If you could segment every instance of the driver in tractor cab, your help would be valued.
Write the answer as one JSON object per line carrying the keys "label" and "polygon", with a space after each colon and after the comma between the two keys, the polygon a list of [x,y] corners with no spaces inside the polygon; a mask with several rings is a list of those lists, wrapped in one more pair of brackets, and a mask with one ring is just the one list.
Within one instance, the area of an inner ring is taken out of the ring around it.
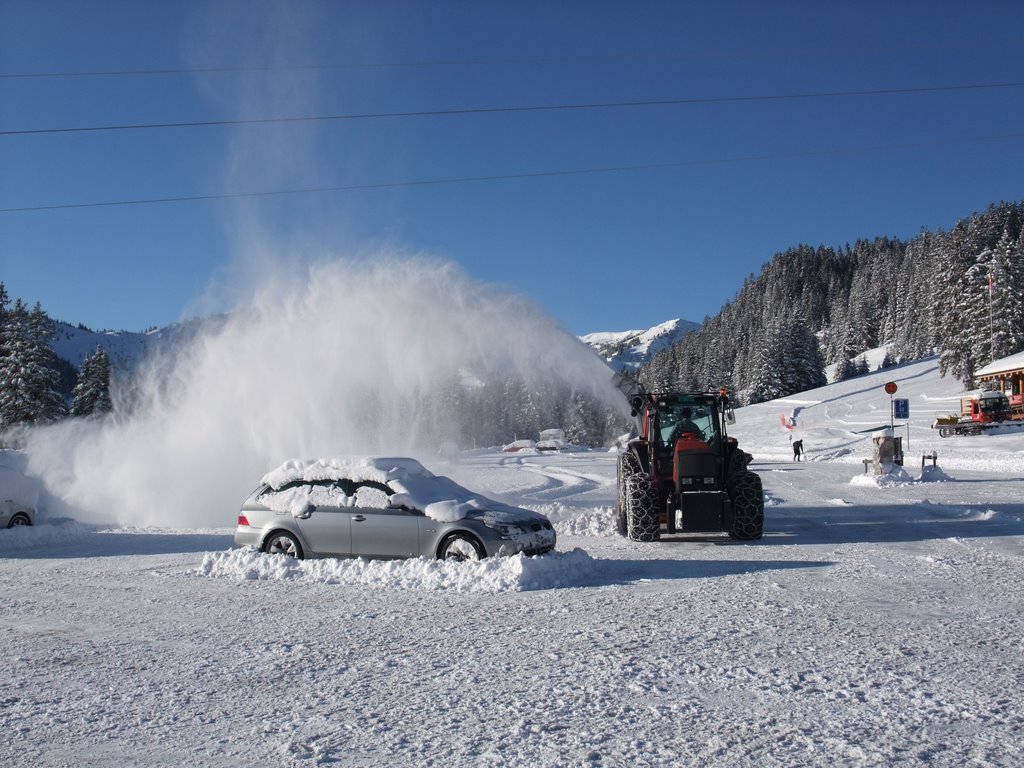
{"label": "driver in tractor cab", "polygon": [[691,407],[687,406],[682,408],[680,415],[680,419],[673,429],[669,445],[674,445],[677,440],[684,434],[690,434],[695,438],[703,440],[704,438],[703,432],[699,426],[690,419],[693,414]]}

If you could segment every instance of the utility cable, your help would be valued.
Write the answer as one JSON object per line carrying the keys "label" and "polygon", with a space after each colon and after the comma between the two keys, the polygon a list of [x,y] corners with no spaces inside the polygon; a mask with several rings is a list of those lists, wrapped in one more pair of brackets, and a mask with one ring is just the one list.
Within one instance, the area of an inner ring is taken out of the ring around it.
{"label": "utility cable", "polygon": [[0,131],[0,137],[35,135],[203,127],[277,124],[399,118],[589,110],[621,108],[786,101],[874,96],[955,92],[1017,88],[1024,87],[1024,81],[996,83],[843,91],[828,91],[791,94],[759,95],[589,103],[498,107],[490,107],[436,110],[363,113],[285,117],[128,124],[77,127],[5,130]]}
{"label": "utility cable", "polygon": [[569,169],[508,174],[498,174],[419,180],[248,192],[121,200],[0,208],[0,214],[79,209],[254,198],[307,194],[448,185],[467,183],[592,175],[633,171],[640,171],[795,159],[870,152],[919,149],[924,147],[977,142],[1023,139],[1024,133],[1007,134],[950,139],[911,143],[825,150],[813,150],[789,153],[754,155],[714,159],[576,169]]}
{"label": "utility cable", "polygon": [[225,66],[167,67],[161,68],[23,72],[0,72],[0,80],[26,80],[84,78],[262,73],[307,71],[314,72],[386,69],[457,67],[461,66],[589,64],[651,62],[661,63],[718,60],[742,60],[762,58],[801,58],[826,55],[832,56],[939,51],[944,54],[959,51],[974,51],[980,47],[1019,46],[1021,42],[1017,34],[1003,39],[933,41],[925,44],[892,46],[861,44],[852,49],[833,45],[803,46],[798,49],[778,47],[725,51],[695,48],[683,51],[656,53],[608,53],[601,55],[487,58],[477,59],[419,59],[371,62],[311,63],[289,63]]}

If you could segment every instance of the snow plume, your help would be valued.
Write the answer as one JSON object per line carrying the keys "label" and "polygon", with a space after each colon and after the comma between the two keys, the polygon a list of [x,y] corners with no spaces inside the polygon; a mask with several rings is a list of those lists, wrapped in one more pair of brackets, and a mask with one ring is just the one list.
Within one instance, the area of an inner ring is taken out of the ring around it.
{"label": "snow plume", "polygon": [[264,473],[290,458],[357,453],[411,454],[427,460],[459,431],[459,418],[487,418],[487,413],[462,414],[445,393],[501,377],[516,376],[537,393],[567,386],[616,407],[620,399],[601,360],[524,299],[475,282],[454,266],[421,259],[382,258],[371,264],[335,260],[267,277],[246,303],[178,350],[151,361],[139,374],[119,413],[104,421],[71,421],[35,431],[29,441],[29,472],[43,478],[48,491],[77,508],[84,521],[138,525],[233,526],[238,506]]}

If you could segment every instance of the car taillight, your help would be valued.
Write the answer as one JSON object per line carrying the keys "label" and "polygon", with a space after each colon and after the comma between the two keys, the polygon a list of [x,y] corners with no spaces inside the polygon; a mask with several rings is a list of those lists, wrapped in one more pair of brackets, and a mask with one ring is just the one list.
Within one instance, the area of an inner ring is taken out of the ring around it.
{"label": "car taillight", "polygon": [[242,512],[238,516],[238,526],[249,526],[249,523],[246,517]]}

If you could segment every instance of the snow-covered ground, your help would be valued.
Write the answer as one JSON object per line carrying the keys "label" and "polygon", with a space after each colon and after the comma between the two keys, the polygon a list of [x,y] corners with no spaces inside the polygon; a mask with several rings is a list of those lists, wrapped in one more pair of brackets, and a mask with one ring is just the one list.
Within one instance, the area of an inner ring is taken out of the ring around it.
{"label": "snow-covered ground", "polygon": [[[0,532],[0,573],[6,590],[0,622],[6,652],[0,665],[0,764],[29,766],[444,765],[615,766],[652,765],[1021,765],[1024,761],[1024,597],[1024,432],[940,440],[928,424],[958,405],[958,384],[938,377],[934,359],[878,373],[777,402],[740,409],[732,432],[753,455],[766,491],[766,538],[751,544],[682,536],[653,544],[630,543],[613,534],[615,455],[606,453],[537,454],[465,453],[449,463],[418,457],[433,470],[492,497],[549,514],[560,535],[555,555],[458,564],[433,562],[293,561],[235,550],[230,545],[234,510],[224,510],[223,528],[167,530],[92,527],[42,511],[36,527]],[[859,431],[889,422],[888,379],[912,402],[906,468],[913,481],[884,486],[865,479],[860,459],[870,455],[869,438]],[[947,481],[919,483],[921,455],[934,451]],[[808,461],[791,461],[790,436],[804,440]]]}

